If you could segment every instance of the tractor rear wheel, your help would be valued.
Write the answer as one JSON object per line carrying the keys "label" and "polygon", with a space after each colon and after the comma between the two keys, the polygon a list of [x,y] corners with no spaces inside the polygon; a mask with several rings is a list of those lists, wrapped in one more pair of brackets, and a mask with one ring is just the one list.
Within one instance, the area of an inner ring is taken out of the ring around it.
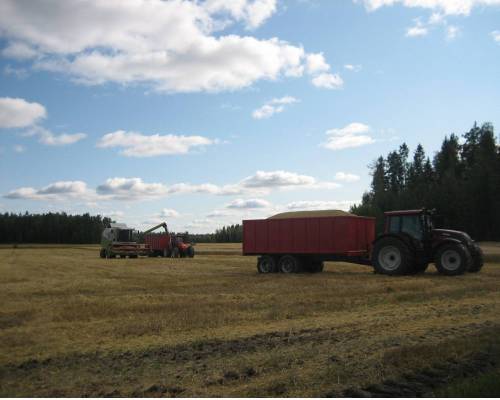
{"label": "tractor rear wheel", "polygon": [[469,269],[469,272],[473,273],[477,273],[478,272],[482,269],[484,262],[484,257],[483,252],[481,248],[477,247],[476,252],[472,258],[472,264]]}
{"label": "tractor rear wheel", "polygon": [[195,254],[195,251],[193,246],[189,246],[187,250],[187,255],[189,258],[193,258]]}
{"label": "tractor rear wheel", "polygon": [[375,245],[373,253],[373,265],[377,273],[389,275],[404,275],[412,272],[415,262],[414,255],[403,241],[393,237],[387,237],[379,240]]}
{"label": "tractor rear wheel", "polygon": [[297,273],[301,271],[302,265],[301,261],[298,257],[291,255],[285,255],[280,258],[280,259],[278,263],[278,267],[281,272],[286,274],[293,273]]}
{"label": "tractor rear wheel", "polygon": [[437,252],[435,257],[437,270],[442,274],[452,276],[464,274],[472,264],[472,259],[469,250],[461,244],[449,243],[451,244],[446,244],[440,247]]}
{"label": "tractor rear wheel", "polygon": [[269,273],[273,273],[277,271],[276,261],[274,257],[268,255],[264,255],[264,256],[259,257],[257,263],[257,269],[259,273],[263,273],[265,274]]}

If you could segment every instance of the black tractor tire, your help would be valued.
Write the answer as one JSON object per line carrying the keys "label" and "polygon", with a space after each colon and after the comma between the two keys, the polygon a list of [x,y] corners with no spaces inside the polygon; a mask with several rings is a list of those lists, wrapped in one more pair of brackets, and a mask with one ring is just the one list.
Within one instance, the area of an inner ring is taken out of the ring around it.
{"label": "black tractor tire", "polygon": [[320,261],[310,261],[307,266],[307,272],[314,273],[318,273],[323,272],[324,268],[324,262]]}
{"label": "black tractor tire", "polygon": [[265,255],[260,257],[259,257],[257,261],[257,269],[259,273],[267,274],[268,273],[273,273],[277,272],[277,266],[275,257],[269,256],[270,255]]}
{"label": "black tractor tire", "polygon": [[372,257],[372,262],[376,273],[388,275],[403,275],[411,273],[415,267],[415,258],[413,253],[409,247],[403,241],[393,237],[387,237],[379,240],[375,245]]}
{"label": "black tractor tire", "polygon": [[195,250],[193,246],[189,246],[187,250],[187,255],[189,258],[193,258],[195,255]]}
{"label": "black tractor tire", "polygon": [[179,258],[180,256],[180,252],[178,247],[174,247],[171,252],[171,258]]}
{"label": "black tractor tire", "polygon": [[132,259],[138,258],[138,255],[137,254],[136,254],[129,255],[129,258],[134,258]]}
{"label": "black tractor tire", "polygon": [[280,258],[280,259],[278,263],[278,267],[280,272],[288,274],[293,273],[297,273],[301,272],[302,268],[302,264],[301,260],[297,257],[292,255],[285,255]]}
{"label": "black tractor tire", "polygon": [[105,249],[101,249],[99,254],[100,256],[100,258],[106,258],[106,253]]}
{"label": "black tractor tire", "polygon": [[484,256],[483,252],[481,248],[477,247],[475,250],[476,250],[475,254],[472,257],[472,263],[470,267],[469,268],[468,272],[475,273],[479,272],[482,268],[484,264]]}
{"label": "black tractor tire", "polygon": [[472,258],[468,249],[461,244],[456,243],[443,244],[437,251],[435,258],[436,267],[439,272],[444,275],[451,276],[461,275],[468,271],[472,264]]}

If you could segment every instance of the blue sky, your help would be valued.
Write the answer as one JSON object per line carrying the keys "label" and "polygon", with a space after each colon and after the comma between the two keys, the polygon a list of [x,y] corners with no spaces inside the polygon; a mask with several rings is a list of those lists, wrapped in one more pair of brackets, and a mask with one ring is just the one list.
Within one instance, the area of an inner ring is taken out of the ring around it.
{"label": "blue sky", "polygon": [[205,232],[245,218],[264,217],[280,211],[301,209],[348,208],[370,186],[368,164],[405,141],[412,150],[421,142],[431,157],[447,133],[461,134],[476,121],[500,124],[500,0],[324,0],[150,1],[24,2],[4,0],[0,6],[0,211],[21,212],[67,211],[107,215],[141,229],[165,219],[172,229]]}

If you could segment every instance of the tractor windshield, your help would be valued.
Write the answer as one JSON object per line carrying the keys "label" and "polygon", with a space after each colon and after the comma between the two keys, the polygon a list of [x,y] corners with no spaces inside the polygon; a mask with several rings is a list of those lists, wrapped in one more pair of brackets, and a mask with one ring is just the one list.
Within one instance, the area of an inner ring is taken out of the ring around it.
{"label": "tractor windshield", "polygon": [[388,229],[390,233],[406,233],[416,239],[422,240],[423,236],[423,229],[421,215],[417,214],[413,215],[397,215],[391,216],[388,225]]}

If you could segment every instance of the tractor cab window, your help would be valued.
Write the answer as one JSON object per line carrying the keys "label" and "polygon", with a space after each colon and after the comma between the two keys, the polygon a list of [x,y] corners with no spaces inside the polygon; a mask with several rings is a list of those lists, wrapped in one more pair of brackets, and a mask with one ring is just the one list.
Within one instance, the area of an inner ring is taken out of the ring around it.
{"label": "tractor cab window", "polygon": [[389,233],[398,233],[402,232],[408,234],[414,238],[420,240],[423,238],[423,232],[422,221],[420,215],[400,215],[396,216],[391,216],[389,220],[388,229]]}
{"label": "tractor cab window", "polygon": [[423,234],[422,223],[421,219],[419,215],[408,215],[406,216],[402,216],[401,232],[407,233],[414,238],[420,240],[423,238]]}

